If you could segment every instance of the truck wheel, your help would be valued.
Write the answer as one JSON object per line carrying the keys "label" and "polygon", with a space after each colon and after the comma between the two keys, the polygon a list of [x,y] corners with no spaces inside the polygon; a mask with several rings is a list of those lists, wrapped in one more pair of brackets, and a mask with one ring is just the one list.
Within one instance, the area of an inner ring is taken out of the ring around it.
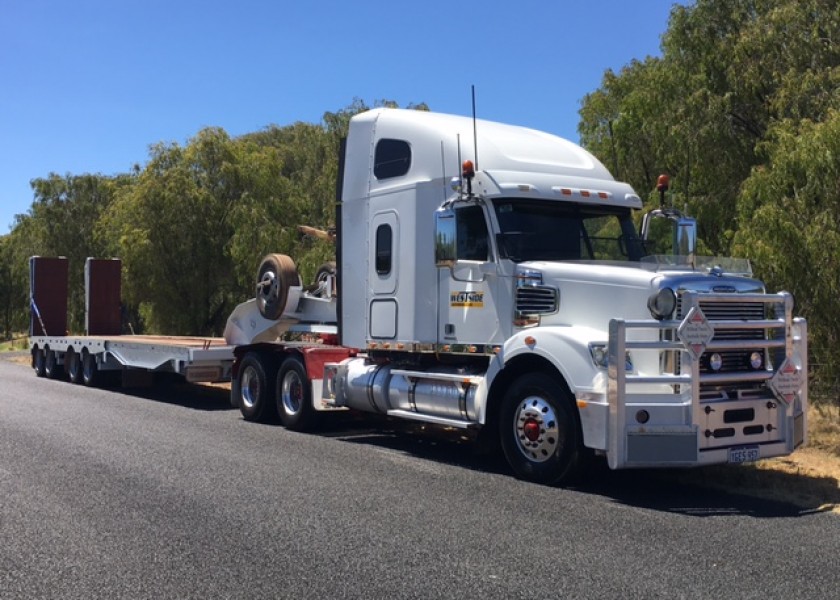
{"label": "truck wheel", "polygon": [[43,350],[38,348],[33,348],[31,352],[31,364],[34,371],[37,377],[45,377],[45,354]]}
{"label": "truck wheel", "polygon": [[256,287],[256,294],[257,304],[261,315],[266,319],[275,320],[281,317],[286,306],[287,298],[290,287],[301,284],[294,262],[290,257],[280,254],[269,254],[263,260],[258,271]]}
{"label": "truck wheel", "polygon": [[542,373],[530,373],[522,376],[515,380],[503,398],[500,419],[500,440],[506,459],[518,478],[544,484],[556,484],[571,477],[579,464],[581,453],[581,442],[579,420],[568,394],[559,382],[554,378]]}
{"label": "truck wheel", "polygon": [[67,374],[71,382],[77,384],[82,382],[82,372],[81,357],[82,356],[71,348],[67,350],[65,357],[65,362]]}
{"label": "truck wheel", "polygon": [[311,386],[304,366],[297,357],[290,356],[283,361],[277,376],[276,386],[277,412],[282,423],[286,428],[296,431],[304,431],[314,427],[318,416],[312,403]]}
{"label": "truck wheel", "polygon": [[332,290],[331,296],[336,298],[338,291],[337,286],[337,282],[335,278],[336,274],[336,263],[331,261],[325,263],[320,266],[316,274],[315,282],[319,291],[326,285],[326,281],[330,278],[332,278]]}
{"label": "truck wheel", "polygon": [[244,419],[248,421],[263,422],[268,422],[273,419],[275,407],[272,393],[273,389],[272,383],[276,372],[273,362],[264,359],[258,354],[253,352],[245,355],[239,367],[238,373],[233,391],[237,394],[239,407]]}
{"label": "truck wheel", "polygon": [[58,362],[58,357],[55,351],[51,350],[47,350],[45,359],[44,372],[45,376],[50,379],[58,379],[63,373],[63,368]]}
{"label": "truck wheel", "polygon": [[96,356],[83,349],[81,362],[82,364],[82,375],[81,380],[83,384],[88,387],[94,387],[99,383],[100,375],[96,360]]}

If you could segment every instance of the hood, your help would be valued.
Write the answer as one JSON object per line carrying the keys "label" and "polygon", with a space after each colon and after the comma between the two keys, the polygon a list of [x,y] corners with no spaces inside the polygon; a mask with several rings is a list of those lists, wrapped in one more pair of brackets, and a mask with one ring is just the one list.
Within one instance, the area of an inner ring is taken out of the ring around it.
{"label": "hood", "polygon": [[764,286],[760,281],[740,275],[727,275],[713,268],[670,268],[652,267],[646,263],[566,262],[529,261],[518,264],[519,271],[539,272],[542,276],[542,285],[556,288],[559,292],[558,310],[554,314],[544,315],[541,321],[542,325],[575,326],[586,326],[605,331],[609,328],[609,319],[618,318],[626,320],[651,319],[651,314],[648,308],[648,299],[662,288],[669,288],[678,294],[684,291],[726,293],[764,293]]}

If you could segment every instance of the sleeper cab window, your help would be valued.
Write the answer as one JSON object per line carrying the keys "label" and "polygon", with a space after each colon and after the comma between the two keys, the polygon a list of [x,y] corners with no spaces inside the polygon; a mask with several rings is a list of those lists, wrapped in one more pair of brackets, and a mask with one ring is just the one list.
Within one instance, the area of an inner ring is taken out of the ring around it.
{"label": "sleeper cab window", "polygon": [[392,227],[386,223],[378,226],[376,230],[375,263],[376,272],[380,275],[387,275],[391,272],[392,264]]}
{"label": "sleeper cab window", "polygon": [[411,162],[411,148],[408,142],[402,140],[392,139],[380,139],[376,145],[374,160],[374,174],[377,179],[381,180],[401,176],[407,174],[410,168]]}

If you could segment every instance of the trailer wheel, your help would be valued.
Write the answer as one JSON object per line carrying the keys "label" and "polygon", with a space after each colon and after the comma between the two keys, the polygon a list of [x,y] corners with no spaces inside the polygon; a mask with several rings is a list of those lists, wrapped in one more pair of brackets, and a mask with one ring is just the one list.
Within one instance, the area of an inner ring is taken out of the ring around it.
{"label": "trailer wheel", "polygon": [[261,315],[266,319],[275,320],[281,317],[286,306],[287,298],[290,287],[301,284],[294,262],[290,257],[280,254],[269,254],[263,260],[258,271],[256,287],[256,294],[257,304]]}
{"label": "trailer wheel", "polygon": [[99,383],[100,375],[96,360],[96,356],[85,350],[82,351],[82,357],[81,361],[82,365],[82,375],[81,380],[83,384],[88,387],[94,387]]}
{"label": "trailer wheel", "polygon": [[580,461],[582,449],[579,420],[568,393],[556,379],[543,373],[531,373],[518,377],[510,387],[503,398],[499,425],[501,444],[507,460],[517,477],[533,482],[545,484],[556,484],[568,479],[575,473]]}
{"label": "trailer wheel", "polygon": [[276,390],[277,412],[282,423],[286,428],[296,431],[303,431],[311,429],[315,426],[318,415],[312,403],[310,380],[307,376],[305,367],[297,357],[289,356],[283,362],[278,373],[276,381]]}
{"label": "trailer wheel", "polygon": [[63,373],[63,368],[58,362],[58,356],[54,350],[47,350],[46,353],[44,369],[45,376],[50,379],[58,379]]}
{"label": "trailer wheel", "polygon": [[78,384],[82,382],[82,367],[80,354],[69,347],[65,355],[65,362],[67,374],[71,383]]}
{"label": "trailer wheel", "polygon": [[31,352],[31,365],[37,377],[45,377],[45,354],[42,348],[33,348]]}
{"label": "trailer wheel", "polygon": [[239,407],[244,419],[248,421],[263,422],[268,422],[273,419],[275,410],[272,392],[276,368],[269,357],[264,357],[257,353],[252,352],[245,355],[239,367],[238,373],[233,391],[237,396]]}

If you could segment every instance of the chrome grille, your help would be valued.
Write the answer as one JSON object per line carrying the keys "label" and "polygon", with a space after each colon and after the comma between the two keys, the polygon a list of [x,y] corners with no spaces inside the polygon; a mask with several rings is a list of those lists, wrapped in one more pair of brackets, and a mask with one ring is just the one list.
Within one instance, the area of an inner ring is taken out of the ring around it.
{"label": "chrome grille", "polygon": [[[700,300],[699,306],[709,321],[750,321],[763,320],[767,318],[765,303],[753,302],[733,303],[729,302],[723,303],[710,300]],[[717,371],[712,371],[709,365],[710,352],[705,353],[700,360],[700,373],[722,373],[754,370],[750,366],[750,356],[754,350],[762,351],[765,364],[768,357],[760,347],[755,349],[721,350],[716,352],[722,357],[722,367]],[[716,329],[712,341],[756,340],[768,340],[768,331],[764,329],[743,330],[733,329]],[[686,312],[682,306],[682,295],[677,299],[677,311],[678,319],[684,318]]]}
{"label": "chrome grille", "polygon": [[521,314],[549,314],[558,311],[558,293],[556,288],[541,286],[533,286],[527,285],[516,288],[516,310]]}

